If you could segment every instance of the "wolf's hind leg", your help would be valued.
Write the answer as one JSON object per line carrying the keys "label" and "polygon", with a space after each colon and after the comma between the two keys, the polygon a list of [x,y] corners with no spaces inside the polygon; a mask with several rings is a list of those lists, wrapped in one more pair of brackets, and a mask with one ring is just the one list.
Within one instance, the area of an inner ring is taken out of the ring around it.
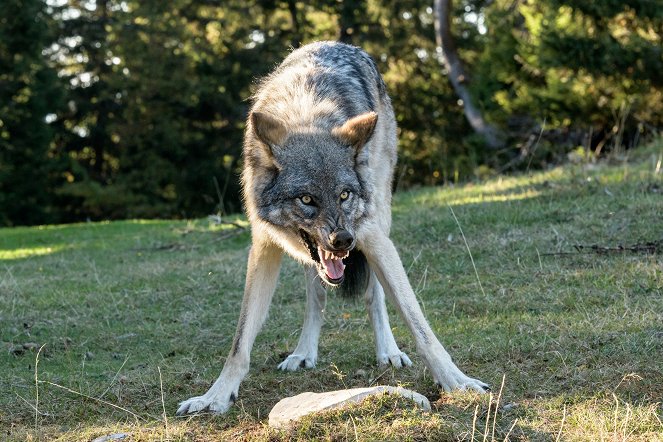
{"label": "wolf's hind leg", "polygon": [[373,271],[371,271],[369,282],[365,295],[365,299],[368,312],[374,331],[377,361],[379,365],[385,365],[389,364],[398,368],[413,365],[408,356],[399,349],[392,333],[386,308],[384,291]]}
{"label": "wolf's hind leg", "polygon": [[208,391],[204,395],[191,398],[181,403],[177,411],[177,415],[207,411],[214,413],[225,413],[238,396],[239,385],[249,370],[250,354],[255,339],[267,316],[268,311],[278,278],[282,254],[281,249],[270,243],[257,241],[255,237],[249,255],[245,290],[238,323],[231,350],[220,375]]}
{"label": "wolf's hind leg", "polygon": [[297,370],[301,367],[306,368],[312,368],[316,366],[318,351],[318,344],[323,318],[323,314],[326,302],[326,290],[322,285],[316,270],[314,267],[305,267],[306,279],[306,293],[307,297],[305,318],[302,331],[296,349],[285,360],[278,365],[278,369],[286,371],[293,371]]}

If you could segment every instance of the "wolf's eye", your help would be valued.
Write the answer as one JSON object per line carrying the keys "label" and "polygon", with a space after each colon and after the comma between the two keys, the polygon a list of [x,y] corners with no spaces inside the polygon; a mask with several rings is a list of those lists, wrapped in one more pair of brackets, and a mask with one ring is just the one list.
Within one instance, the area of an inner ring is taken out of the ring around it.
{"label": "wolf's eye", "polygon": [[311,205],[313,201],[312,200],[311,196],[307,195],[303,195],[305,196],[300,197],[301,202],[306,205]]}
{"label": "wolf's eye", "polygon": [[350,195],[351,194],[347,191],[342,191],[340,195],[340,199],[343,201],[348,199]]}

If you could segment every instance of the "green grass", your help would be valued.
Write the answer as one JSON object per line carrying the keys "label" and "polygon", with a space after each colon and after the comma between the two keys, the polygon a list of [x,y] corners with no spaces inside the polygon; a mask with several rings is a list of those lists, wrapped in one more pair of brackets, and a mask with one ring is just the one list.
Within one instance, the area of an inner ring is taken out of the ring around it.
{"label": "green grass", "polygon": [[[243,290],[244,269],[250,238],[247,230],[228,225],[215,226],[206,221],[128,221],[0,230],[0,440],[88,440],[107,434],[130,433],[130,440],[485,440],[663,440],[663,254],[634,253],[576,253],[574,245],[611,247],[663,240],[663,173],[654,173],[663,150],[661,143],[636,152],[634,157],[594,165],[580,164],[453,188],[427,188],[401,193],[395,197],[393,235],[414,289],[435,331],[463,371],[493,385],[493,398],[464,393],[441,394],[417,355],[406,327],[392,312],[392,324],[397,341],[413,360],[414,367],[400,370],[375,366],[372,332],[362,301],[329,296],[317,369],[294,373],[278,373],[274,367],[296,345],[304,311],[303,271],[290,260],[285,262],[269,318],[253,349],[251,370],[240,390],[240,400],[228,415],[175,418],[177,402],[205,391],[218,375],[231,343]],[[429,396],[434,408],[429,414],[402,399],[377,398],[345,410],[307,418],[289,430],[275,431],[266,426],[267,413],[280,398],[304,392],[364,386],[370,383],[406,386]],[[482,290],[450,207],[454,210],[471,250]],[[241,217],[226,220],[247,226]]]}

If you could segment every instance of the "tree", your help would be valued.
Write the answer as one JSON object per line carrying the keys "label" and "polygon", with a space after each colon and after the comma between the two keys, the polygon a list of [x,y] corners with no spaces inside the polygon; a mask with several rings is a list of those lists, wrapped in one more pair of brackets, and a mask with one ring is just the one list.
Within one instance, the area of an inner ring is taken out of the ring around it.
{"label": "tree", "polygon": [[497,0],[484,10],[491,46],[486,46],[476,62],[477,72],[482,80],[474,85],[474,93],[483,96],[488,115],[519,132],[527,132],[539,122],[538,134],[541,130],[541,122],[545,121],[540,152],[556,158],[581,145],[591,148],[597,155],[607,146],[633,146],[641,136],[655,132],[663,126],[663,86],[660,73],[663,69],[663,54],[660,43],[663,36],[663,9],[650,0],[632,0],[625,2],[587,2],[576,0],[551,0],[539,2],[516,2]]}
{"label": "tree", "polygon": [[451,30],[452,0],[434,0],[435,18],[435,30],[437,46],[442,50],[444,63],[450,80],[456,93],[462,102],[464,113],[472,129],[481,136],[489,147],[494,148],[502,147],[504,143],[501,135],[497,129],[486,121],[479,108],[476,104],[469,87],[471,81],[466,69],[459,55]]}
{"label": "tree", "polygon": [[54,220],[53,205],[55,197],[53,189],[62,178],[61,164],[51,156],[51,141],[54,134],[49,123],[60,102],[60,84],[54,70],[48,66],[42,56],[42,50],[49,45],[49,18],[44,12],[44,3],[39,0],[8,0],[3,3],[3,13],[0,19],[0,122],[0,224],[25,224],[44,223]]}
{"label": "tree", "polygon": [[135,217],[191,217],[240,210],[238,172],[245,119],[256,80],[267,74],[295,47],[316,40],[340,40],[363,47],[375,59],[386,82],[398,122],[400,155],[396,185],[437,184],[480,176],[502,167],[504,157],[515,149],[493,149],[505,140],[521,146],[521,158],[529,155],[525,139],[539,140],[536,162],[565,157],[566,153],[583,143],[598,153],[610,146],[636,145],[639,137],[663,128],[663,50],[663,9],[650,0],[591,2],[576,0],[517,1],[505,0],[382,0],[312,0],[228,0],[220,3],[208,0],[58,0],[6,0],[0,20],[0,224],[18,224]]}

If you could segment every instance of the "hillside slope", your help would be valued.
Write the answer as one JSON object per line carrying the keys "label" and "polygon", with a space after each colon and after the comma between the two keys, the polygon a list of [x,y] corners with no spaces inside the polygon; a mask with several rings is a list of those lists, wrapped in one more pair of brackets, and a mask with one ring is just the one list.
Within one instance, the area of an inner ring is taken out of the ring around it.
{"label": "hillside slope", "polygon": [[[217,376],[231,344],[243,289],[244,267],[250,238],[243,218],[229,219],[219,226],[206,221],[137,221],[0,229],[0,427],[6,440],[90,440],[106,434],[130,433],[124,440],[311,440],[484,440],[554,440],[663,440],[661,417],[663,390],[663,176],[660,163],[663,147],[660,143],[636,152],[633,157],[600,164],[581,163],[516,177],[499,177],[483,183],[448,188],[427,188],[398,194],[395,199],[393,236],[420,301],[436,333],[463,370],[493,385],[494,398],[440,393],[425,370],[406,328],[392,311],[392,324],[398,344],[413,359],[414,367],[400,370],[375,365],[372,333],[362,301],[329,296],[317,369],[289,374],[276,371],[276,365],[296,344],[304,313],[303,271],[290,260],[285,262],[269,319],[254,347],[251,372],[241,387],[239,402],[227,416],[173,417],[178,401],[205,390]],[[280,398],[299,393],[372,384],[405,385],[430,397],[435,409],[429,415],[395,399],[370,401],[351,410],[310,419],[284,433],[265,427],[267,413]]]}

